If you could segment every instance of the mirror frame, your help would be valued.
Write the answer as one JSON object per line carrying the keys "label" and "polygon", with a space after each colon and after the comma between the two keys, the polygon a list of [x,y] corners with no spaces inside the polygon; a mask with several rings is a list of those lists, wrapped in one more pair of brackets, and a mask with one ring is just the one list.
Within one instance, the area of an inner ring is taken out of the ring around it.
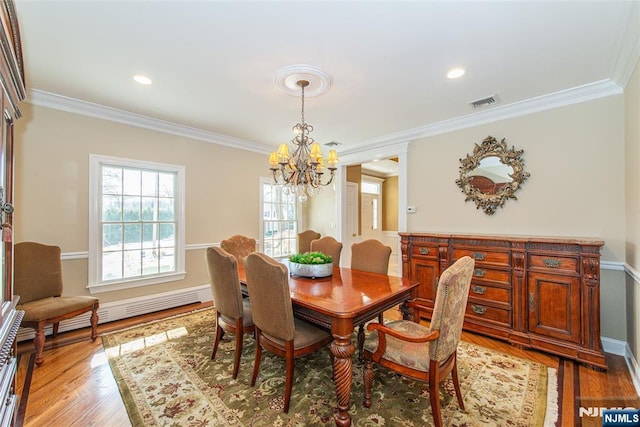
{"label": "mirror frame", "polygon": [[[515,146],[508,150],[504,137],[499,143],[493,136],[489,136],[484,139],[480,145],[476,143],[472,154],[460,160],[461,165],[459,169],[460,177],[456,182],[466,196],[465,201],[473,200],[476,205],[476,210],[482,208],[487,215],[493,215],[498,207],[502,208],[505,202],[510,199],[518,200],[515,194],[530,175],[529,173],[524,171],[524,162],[521,156],[524,150],[515,150]],[[498,157],[503,164],[509,166],[513,169],[513,173],[509,175],[512,181],[495,194],[490,194],[484,193],[471,184],[471,177],[470,173],[479,166],[482,159],[494,156]]]}

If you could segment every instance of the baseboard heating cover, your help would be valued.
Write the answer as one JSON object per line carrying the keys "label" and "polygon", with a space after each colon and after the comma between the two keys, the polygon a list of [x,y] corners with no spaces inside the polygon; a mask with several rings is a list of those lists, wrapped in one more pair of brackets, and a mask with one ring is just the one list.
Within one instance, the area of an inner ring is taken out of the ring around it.
{"label": "baseboard heating cover", "polygon": [[[187,304],[212,301],[211,285],[207,284],[173,291],[101,304],[98,310],[99,324],[172,308]],[[61,332],[90,327],[90,311],[71,319],[60,322],[59,332]],[[17,341],[30,340],[34,338],[35,334],[34,330],[30,328],[20,328],[17,337]],[[52,335],[52,325],[47,325],[45,329],[45,335]]]}

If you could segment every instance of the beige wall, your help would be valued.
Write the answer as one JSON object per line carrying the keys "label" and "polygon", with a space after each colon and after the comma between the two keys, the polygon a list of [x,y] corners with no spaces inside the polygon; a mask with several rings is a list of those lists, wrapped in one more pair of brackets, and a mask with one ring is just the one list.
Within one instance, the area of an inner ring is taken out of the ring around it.
{"label": "beige wall", "polygon": [[[591,237],[603,239],[606,243],[602,251],[602,260],[619,263],[624,261],[625,222],[624,133],[624,97],[610,96],[605,98],[510,119],[423,139],[410,144],[408,159],[408,205],[416,205],[417,213],[408,216],[408,231],[433,231]],[[517,195],[518,200],[510,200],[491,217],[476,209],[474,202],[464,202],[465,197],[455,182],[459,175],[460,159],[472,152],[475,143],[479,143],[490,134],[499,140],[505,138],[508,145],[524,150],[525,170],[532,174]],[[607,271],[601,281],[602,323],[602,335],[626,341],[626,325],[624,309],[619,303],[624,301],[624,275],[622,271]]]}
{"label": "beige wall", "polygon": [[[259,177],[268,173],[265,155],[74,114],[23,103],[21,107],[24,117],[16,122],[15,211],[14,217],[16,242],[29,240],[61,246],[63,253],[86,253],[88,249],[88,181],[89,153],[182,165],[186,166],[186,246],[217,242],[232,234],[238,233],[259,238]],[[113,301],[209,283],[201,249],[193,249],[186,252],[186,279],[177,282],[98,294],[102,302]],[[87,258],[64,261],[65,294],[87,294]]]}
{"label": "beige wall", "polygon": [[383,198],[382,205],[383,209],[382,216],[382,230],[387,231],[398,231],[398,176],[384,177],[385,180],[382,186],[382,192]]}
{"label": "beige wall", "polygon": [[640,283],[638,278],[640,269],[640,118],[640,63],[638,63],[625,89],[625,135],[626,187],[626,256],[625,260],[632,274],[627,275],[627,296],[626,300],[627,308],[627,341],[636,359],[640,356],[640,320],[637,315],[640,311]]}

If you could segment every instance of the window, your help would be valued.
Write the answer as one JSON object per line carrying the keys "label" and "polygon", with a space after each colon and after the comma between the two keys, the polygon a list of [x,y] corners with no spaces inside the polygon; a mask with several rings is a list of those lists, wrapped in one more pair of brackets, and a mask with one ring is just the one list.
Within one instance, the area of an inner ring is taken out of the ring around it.
{"label": "window", "polygon": [[90,159],[90,174],[89,287],[92,292],[102,292],[184,279],[184,167],[171,165],[92,155]]}
{"label": "window", "polygon": [[263,252],[267,255],[278,258],[285,257],[296,253],[297,249],[297,206],[295,194],[289,194],[285,187],[275,184],[270,179],[264,178],[261,181],[261,195],[262,199],[261,208],[261,231],[263,242]]}

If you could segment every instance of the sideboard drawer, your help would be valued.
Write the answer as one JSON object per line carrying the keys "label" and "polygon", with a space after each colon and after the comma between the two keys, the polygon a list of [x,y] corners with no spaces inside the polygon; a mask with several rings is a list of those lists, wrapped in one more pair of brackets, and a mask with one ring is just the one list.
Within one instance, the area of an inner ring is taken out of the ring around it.
{"label": "sideboard drawer", "polygon": [[563,257],[547,255],[530,254],[528,260],[529,268],[552,270],[556,272],[579,273],[579,263],[577,258],[569,257]]}
{"label": "sideboard drawer", "polygon": [[503,324],[507,326],[511,326],[511,318],[509,310],[494,307],[474,302],[468,302],[466,310],[466,316],[479,319],[483,321],[491,321]]}
{"label": "sideboard drawer", "polygon": [[433,245],[413,245],[412,253],[414,256],[425,257],[430,257],[437,258],[439,255],[439,251],[437,246]]}
{"label": "sideboard drawer", "polygon": [[477,284],[472,283],[469,292],[469,296],[478,299],[486,300],[488,302],[497,302],[511,305],[511,290],[509,289],[496,287]]}
{"label": "sideboard drawer", "polygon": [[491,283],[499,284],[511,287],[510,273],[509,271],[484,268],[481,266],[476,265],[473,271],[472,281],[475,283],[479,283],[485,281]]}
{"label": "sideboard drawer", "polygon": [[469,256],[475,260],[477,265],[480,263],[486,263],[496,265],[501,265],[506,267],[510,267],[510,253],[506,252],[487,250],[481,248],[453,247],[452,252],[453,259],[456,260],[464,256]]}

